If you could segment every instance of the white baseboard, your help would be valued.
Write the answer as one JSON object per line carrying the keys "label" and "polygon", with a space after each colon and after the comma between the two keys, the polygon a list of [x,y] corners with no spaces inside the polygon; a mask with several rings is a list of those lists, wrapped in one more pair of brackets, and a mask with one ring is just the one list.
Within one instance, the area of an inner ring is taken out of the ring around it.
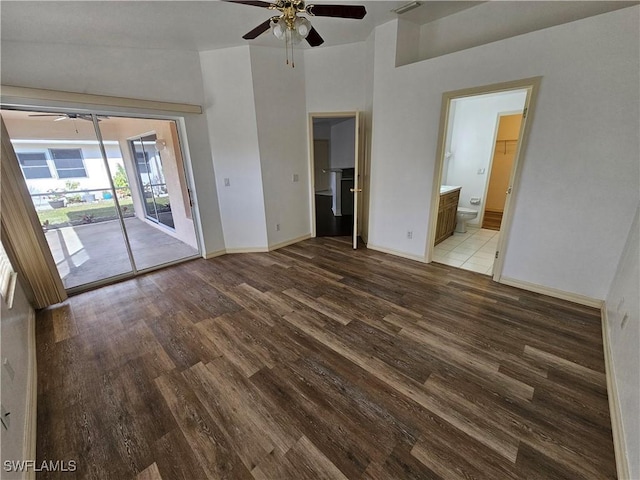
{"label": "white baseboard", "polygon": [[271,251],[306,240],[313,237],[310,233],[302,236],[265,247],[257,247],[229,248],[225,250],[216,252],[211,256],[207,255],[206,259],[207,258],[212,258],[225,254],[252,253],[263,253]]}
{"label": "white baseboard", "polygon": [[290,245],[306,240],[312,238],[312,236],[310,233],[299,237],[281,242],[277,244],[270,245],[268,249],[270,251],[272,251]]}
{"label": "white baseboard", "polygon": [[269,247],[259,247],[254,247],[232,248],[226,249],[225,253],[229,254],[246,253],[264,253],[269,251]]}
{"label": "white baseboard", "polygon": [[423,263],[427,263],[424,257],[403,252],[383,247],[369,243],[365,246],[369,249],[385,253],[404,258],[416,261]]}
{"label": "white baseboard", "polygon": [[[28,322],[28,346],[27,393],[26,397],[24,435],[23,451],[25,460],[36,460],[36,445],[37,413],[37,370],[36,349],[35,326],[35,311],[30,307]],[[28,469],[24,474],[24,480],[34,480],[36,477],[34,469]]]}
{"label": "white baseboard", "polygon": [[216,257],[221,256],[227,253],[227,250],[225,249],[221,249],[223,250],[219,250],[212,252],[207,253],[204,257],[206,259],[211,259]]}
{"label": "white baseboard", "polygon": [[623,480],[630,479],[628,459],[626,453],[624,430],[622,419],[614,368],[609,335],[609,328],[608,315],[604,301],[601,308],[602,328],[603,345],[606,374],[608,398],[616,464],[617,473],[618,479]]}
{"label": "white baseboard", "polygon": [[502,276],[499,283],[534,292],[586,306],[597,308],[601,308],[603,304],[603,300],[581,295],[536,284]]}

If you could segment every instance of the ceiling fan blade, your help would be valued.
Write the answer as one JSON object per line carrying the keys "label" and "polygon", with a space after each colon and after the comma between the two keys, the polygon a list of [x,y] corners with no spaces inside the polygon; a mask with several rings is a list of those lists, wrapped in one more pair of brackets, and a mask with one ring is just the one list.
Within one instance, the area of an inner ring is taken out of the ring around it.
{"label": "ceiling fan blade", "polygon": [[273,4],[270,3],[265,1],[255,0],[225,0],[229,3],[235,3],[253,6],[267,8],[271,8]]}
{"label": "ceiling fan blade", "polygon": [[52,121],[56,122],[66,120],[70,117],[65,116],[61,116],[61,117],[54,120]]}
{"label": "ceiling fan blade", "polygon": [[58,116],[62,116],[65,114],[30,114],[29,117],[43,117]]}
{"label": "ceiling fan blade", "polygon": [[333,17],[357,19],[362,19],[366,14],[366,9],[364,6],[352,5],[334,5],[322,4],[320,5],[308,5],[306,9],[309,14],[315,16]]}
{"label": "ceiling fan blade", "polygon": [[306,38],[306,40],[312,48],[320,45],[324,43],[324,39],[319,35],[316,29],[312,27],[309,33]]}
{"label": "ceiling fan blade", "polygon": [[244,35],[243,36],[244,39],[249,40],[257,38],[260,35],[266,31],[270,28],[270,25],[271,19],[269,19],[264,22],[256,27],[252,30]]}

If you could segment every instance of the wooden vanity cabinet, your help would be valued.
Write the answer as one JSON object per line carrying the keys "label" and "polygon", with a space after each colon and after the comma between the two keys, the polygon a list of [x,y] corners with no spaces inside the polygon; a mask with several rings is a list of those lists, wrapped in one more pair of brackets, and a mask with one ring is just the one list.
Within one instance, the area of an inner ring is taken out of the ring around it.
{"label": "wooden vanity cabinet", "polygon": [[452,235],[455,229],[456,223],[456,218],[459,199],[460,189],[440,195],[438,214],[436,232],[436,237],[434,245],[436,245]]}

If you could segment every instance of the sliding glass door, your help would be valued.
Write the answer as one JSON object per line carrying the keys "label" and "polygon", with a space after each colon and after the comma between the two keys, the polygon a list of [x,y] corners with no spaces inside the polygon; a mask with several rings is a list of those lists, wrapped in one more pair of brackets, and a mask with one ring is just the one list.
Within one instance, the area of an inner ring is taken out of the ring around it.
{"label": "sliding glass door", "polygon": [[169,201],[168,191],[162,165],[162,157],[159,146],[163,149],[164,145],[157,143],[157,137],[154,133],[137,139],[130,140],[130,146],[135,159],[137,178],[141,187],[141,193],[144,199],[146,216],[149,220],[162,224],[171,228],[175,227]]}
{"label": "sliding glass door", "polygon": [[139,272],[198,256],[199,252],[176,125],[173,120],[155,120],[64,112],[58,113],[24,111],[1,109],[2,115],[33,203],[65,288],[71,292],[85,289],[94,285],[132,276]]}
{"label": "sliding glass door", "polygon": [[125,221],[130,248],[138,270],[144,270],[198,256],[199,250],[194,222],[177,127],[175,121],[165,120],[112,117],[100,123],[100,129],[105,143],[118,142],[119,150],[108,150],[107,155],[112,171],[119,171],[118,178],[114,180],[115,186],[124,185],[119,194],[131,205],[131,214]]}

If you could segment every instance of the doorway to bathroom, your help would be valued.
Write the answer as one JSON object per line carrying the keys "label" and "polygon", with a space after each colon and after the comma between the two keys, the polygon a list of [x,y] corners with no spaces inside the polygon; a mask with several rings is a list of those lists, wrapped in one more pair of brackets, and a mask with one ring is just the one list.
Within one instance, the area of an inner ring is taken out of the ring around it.
{"label": "doorway to bathroom", "polygon": [[431,214],[431,233],[427,250],[427,260],[491,276],[498,281],[503,267],[500,252],[504,254],[510,221],[511,199],[516,188],[519,161],[527,133],[527,120],[531,118],[532,99],[540,79],[529,79],[517,82],[447,93],[443,95],[440,131]]}

